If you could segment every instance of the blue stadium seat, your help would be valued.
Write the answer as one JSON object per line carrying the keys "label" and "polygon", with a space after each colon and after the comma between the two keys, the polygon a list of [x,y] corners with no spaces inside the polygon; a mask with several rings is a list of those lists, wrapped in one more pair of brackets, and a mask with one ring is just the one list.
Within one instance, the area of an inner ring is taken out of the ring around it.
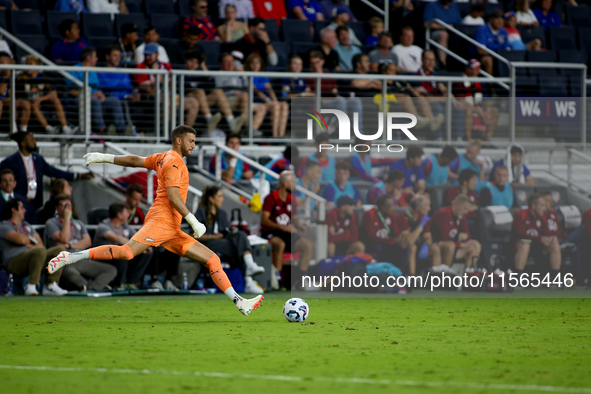
{"label": "blue stadium seat", "polygon": [[331,22],[329,20],[325,20],[323,21],[315,21],[314,24],[314,40],[319,42],[320,40],[320,32],[323,28],[328,26]]}
{"label": "blue stadium seat", "polygon": [[558,56],[559,62],[564,63],[580,63],[587,64],[588,58],[588,52],[570,49],[561,50],[558,50]]}
{"label": "blue stadium seat", "polygon": [[113,26],[111,16],[111,14],[105,13],[82,13],[81,15],[82,35],[86,37],[113,37]]}
{"label": "blue stadium seat", "polygon": [[502,13],[504,12],[502,3],[492,4],[494,3],[487,3],[485,6],[485,16],[487,16],[494,13],[494,12],[498,11]]}
{"label": "blue stadium seat", "polygon": [[273,42],[272,44],[278,56],[278,62],[277,67],[280,67],[284,69],[287,65],[287,61],[290,54],[290,46],[288,43],[284,42]]}
{"label": "blue stadium seat", "polygon": [[142,4],[141,0],[126,0],[125,2],[129,13],[142,13]]}
{"label": "blue stadium seat", "polygon": [[192,13],[189,6],[190,0],[178,0],[177,3],[176,1],[177,5],[178,10],[177,10],[181,17],[185,18],[191,15]]}
{"label": "blue stadium seat", "polygon": [[59,25],[63,20],[68,19],[72,19],[76,21],[79,20],[74,12],[47,11],[47,28],[49,37],[53,40],[62,38],[59,30]]}
{"label": "blue stadium seat", "polygon": [[540,26],[541,27],[523,27],[519,26],[518,29],[521,35],[523,41],[526,45],[534,39],[537,38],[541,40],[542,44],[542,48],[547,48],[545,33],[545,28]]}
{"label": "blue stadium seat", "polygon": [[146,22],[143,14],[134,13],[134,14],[131,13],[127,14],[115,14],[115,36],[118,37],[120,36],[121,26],[127,23],[134,23],[138,28],[138,33],[141,37],[146,26]]}
{"label": "blue stadium seat", "polygon": [[[459,55],[465,58],[469,59],[472,55],[470,51],[471,44],[462,38],[453,33],[450,37],[449,45],[449,49],[455,52]],[[460,24],[461,25],[455,26],[458,30],[470,37],[474,37],[475,33],[479,26],[464,25]]]}
{"label": "blue stadium seat", "polygon": [[588,27],[591,19],[591,7],[585,5],[575,6],[568,5],[566,13],[567,19],[567,24],[571,26],[578,27]]}
{"label": "blue stadium seat", "polygon": [[365,25],[365,22],[361,21],[357,21],[355,22],[351,22],[350,21],[349,26],[355,33],[355,34],[360,41],[362,45],[365,44],[365,40],[368,34],[367,33]]}
{"label": "blue stadium seat", "polygon": [[144,6],[146,15],[159,14],[175,14],[175,7],[173,2],[169,0],[144,0]]}
{"label": "blue stadium seat", "polygon": [[20,11],[11,11],[11,17],[12,33],[17,36],[24,35],[44,35],[42,24],[42,20],[41,15],[39,10],[27,11]]}
{"label": "blue stadium seat", "polygon": [[8,26],[7,17],[7,10],[0,10],[0,27],[5,28],[3,29],[9,30]]}
{"label": "blue stadium seat", "polygon": [[591,50],[591,27],[586,27],[582,28],[578,28],[578,41],[579,49],[585,51],[590,52]]}
{"label": "blue stadium seat", "polygon": [[306,57],[309,51],[318,46],[318,44],[316,43],[307,43],[296,42],[292,43],[291,53],[294,54],[298,54],[304,58]]}
{"label": "blue stadium seat", "polygon": [[38,10],[39,8],[39,2],[36,0],[12,0],[15,4],[19,10],[25,9]]}
{"label": "blue stadium seat", "polygon": [[180,18],[177,14],[169,15],[163,15],[151,14],[150,17],[150,25],[157,28],[157,30],[160,36],[166,38],[174,38],[179,36],[179,24]]}
{"label": "blue stadium seat", "polygon": [[204,48],[206,57],[206,66],[214,65],[218,65],[218,59],[220,52],[220,41],[203,41],[198,42]]}
{"label": "blue stadium seat", "polygon": [[557,58],[555,53],[551,51],[527,51],[527,60],[531,62],[546,62],[553,63],[557,61]]}
{"label": "blue stadium seat", "polygon": [[279,28],[275,19],[265,19],[265,25],[270,41],[280,41],[279,30]]}
{"label": "blue stadium seat", "polygon": [[551,78],[540,78],[540,95],[546,97],[568,97],[568,78],[564,76],[555,76]]}
{"label": "blue stadium seat", "polygon": [[310,26],[310,22],[306,20],[286,19],[282,21],[281,29],[283,33],[284,41],[291,43],[292,42],[313,42],[311,34]]}
{"label": "blue stadium seat", "polygon": [[89,46],[96,48],[100,59],[102,56],[104,56],[104,50],[110,45],[117,41],[117,38],[112,36],[108,37],[100,36],[102,37],[87,37],[87,40],[89,44]]}
{"label": "blue stadium seat", "polygon": [[456,3],[460,12],[461,17],[463,18],[470,13],[471,6],[470,2],[465,2],[461,3]]}
{"label": "blue stadium seat", "polygon": [[[499,50],[498,54],[511,62],[524,62],[526,53],[525,51],[511,51]],[[503,62],[499,61],[498,63],[499,77],[510,77],[510,72],[509,67]],[[522,77],[526,69],[521,68],[517,68],[518,77],[521,73]]]}
{"label": "blue stadium seat", "polygon": [[550,27],[548,30],[550,49],[555,50],[562,50],[577,49],[576,42],[576,32],[574,27],[570,26],[564,26],[562,27]]}
{"label": "blue stadium seat", "polygon": [[516,83],[517,96],[535,96],[539,94],[539,79],[537,75],[530,76],[518,76]]}
{"label": "blue stadium seat", "polygon": [[582,93],[582,86],[581,82],[582,80],[582,76],[580,70],[572,70],[572,72],[569,72],[567,75],[569,83],[569,90],[570,96],[575,97],[581,97]]}
{"label": "blue stadium seat", "polygon": [[[48,44],[47,39],[45,35],[19,35],[19,39],[36,51],[45,56],[46,56]],[[20,64],[22,57],[27,56],[29,53],[17,46],[15,56],[15,61]]]}

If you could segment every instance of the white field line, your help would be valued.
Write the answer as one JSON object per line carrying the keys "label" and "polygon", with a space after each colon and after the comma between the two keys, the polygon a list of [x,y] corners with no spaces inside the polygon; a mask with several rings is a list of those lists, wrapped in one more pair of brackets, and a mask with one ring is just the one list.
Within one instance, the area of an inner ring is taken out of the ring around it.
{"label": "white field line", "polygon": [[506,391],[511,390],[570,393],[578,393],[591,394],[591,388],[581,387],[568,387],[533,385],[466,382],[443,381],[439,382],[403,380],[377,379],[351,378],[305,377],[274,375],[267,375],[232,373],[189,371],[155,370],[147,369],[122,369],[100,368],[63,367],[41,366],[0,365],[0,369],[15,370],[27,370],[57,372],[83,372],[117,374],[135,374],[148,375],[152,374],[161,375],[192,376],[218,378],[228,378],[285,381],[307,382],[352,383],[383,385],[414,386],[471,388],[476,389],[489,389]]}

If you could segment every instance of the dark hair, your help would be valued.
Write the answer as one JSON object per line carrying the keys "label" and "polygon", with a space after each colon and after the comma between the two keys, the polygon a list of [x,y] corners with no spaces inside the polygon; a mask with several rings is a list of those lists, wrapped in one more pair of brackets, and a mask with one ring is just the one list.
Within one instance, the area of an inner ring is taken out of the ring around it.
{"label": "dark hair", "polygon": [[54,198],[58,195],[64,193],[64,191],[65,185],[67,181],[65,179],[59,178],[52,178],[50,184],[50,198]]}
{"label": "dark hair", "polygon": [[117,51],[121,52],[121,47],[117,44],[112,44],[108,46],[107,45],[105,55],[109,55],[110,56],[113,51]]}
{"label": "dark hair", "polygon": [[308,160],[305,164],[304,168],[306,171],[311,168],[315,166],[321,166],[321,164],[317,162],[312,160]]}
{"label": "dark hair", "polygon": [[352,60],[352,64],[354,69],[356,68],[358,63],[361,63],[361,59],[365,56],[367,56],[367,55],[363,53],[360,53],[353,56]]}
{"label": "dark hair", "polygon": [[518,153],[522,154],[524,153],[522,148],[518,146],[512,146],[510,150],[510,154]]}
{"label": "dark hair", "polygon": [[323,142],[327,142],[330,141],[330,135],[327,133],[318,133],[314,138],[314,142],[317,144],[319,144]]}
{"label": "dark hair", "polygon": [[425,50],[424,50],[422,55],[422,59],[426,57],[424,56],[428,53],[433,53],[431,54],[435,55],[435,52],[433,50],[429,49]]}
{"label": "dark hair", "polygon": [[50,201],[53,201],[55,207],[57,207],[61,201],[65,201],[66,200],[72,201],[72,197],[64,193],[61,193],[57,195]]}
{"label": "dark hair", "polygon": [[190,9],[191,8],[198,4],[201,1],[206,2],[207,4],[207,0],[194,0],[190,0],[189,5]]}
{"label": "dark hair", "polygon": [[265,71],[265,62],[262,57],[258,54],[254,53],[252,53],[245,59],[244,63],[244,67],[245,71],[252,71],[251,66],[255,59],[259,59],[260,63],[261,63],[261,67],[260,71]]}
{"label": "dark hair", "polygon": [[200,36],[202,32],[200,28],[196,26],[192,25],[185,30],[185,35],[195,35]]}
{"label": "dark hair", "polygon": [[76,22],[76,21],[70,18],[61,21],[58,26],[58,30],[60,34],[64,39],[66,35],[67,31],[71,30],[72,26],[77,23]]}
{"label": "dark hair", "polygon": [[4,220],[8,220],[12,218],[12,210],[14,209],[18,210],[19,204],[20,201],[22,204],[22,201],[16,198],[12,198],[5,203],[2,209],[2,216]]}
{"label": "dark hair", "polygon": [[188,133],[192,133],[192,134],[196,135],[196,131],[191,127],[186,125],[179,125],[172,131],[171,135],[171,139],[173,142],[176,138],[183,137]]}
{"label": "dark hair", "polygon": [[413,27],[412,27],[408,25],[404,26],[403,26],[400,31],[401,31],[402,34],[402,31],[406,30],[410,30],[413,31],[414,34],[414,30]]}
{"label": "dark hair", "polygon": [[530,207],[536,203],[543,195],[540,193],[535,192],[537,193],[532,193],[528,198],[527,203],[528,201],[528,207]]}
{"label": "dark hair", "polygon": [[223,60],[226,56],[231,56],[233,59],[233,55],[229,52],[222,52],[218,57],[218,63],[221,64]]}
{"label": "dark hair", "polygon": [[[212,204],[210,198],[215,196],[221,189],[219,186],[214,185],[210,185],[205,187],[202,191],[203,193],[200,199],[199,203],[199,207],[204,207],[206,211],[206,225],[210,225],[213,224],[213,216],[211,212],[211,208]],[[219,229],[222,230],[224,229]]]}
{"label": "dark hair", "polygon": [[339,160],[336,164],[335,169],[338,170],[345,170],[349,171],[351,170],[351,166],[348,160]]}
{"label": "dark hair", "polygon": [[335,29],[335,32],[338,38],[339,33],[342,31],[347,31],[348,33],[348,28],[343,26],[340,26]]}
{"label": "dark hair", "polygon": [[480,12],[484,12],[485,10],[485,8],[484,3],[476,2],[478,3],[473,3],[470,8],[470,11],[473,12],[473,11]]}
{"label": "dark hair", "polygon": [[198,50],[194,49],[188,49],[185,53],[184,58],[185,62],[186,60],[197,59],[198,63],[202,63],[204,61],[204,57],[202,53]]}
{"label": "dark hair", "polygon": [[385,183],[393,183],[400,180],[405,179],[405,173],[400,170],[394,169],[389,172],[386,178]]}
{"label": "dark hair", "polygon": [[392,199],[392,196],[391,196],[387,194],[383,194],[379,196],[376,201],[376,205],[379,209],[380,208],[385,205],[385,203]]}
{"label": "dark hair", "polygon": [[283,152],[283,156],[289,160],[291,163],[293,155],[294,156],[299,156],[299,149],[295,146],[291,146],[287,145]]}
{"label": "dark hair", "polygon": [[94,47],[90,47],[90,46],[82,49],[80,53],[80,59],[79,57],[80,62],[84,62],[86,59],[88,57],[92,55],[92,53],[96,53],[96,49]]}
{"label": "dark hair", "polygon": [[12,174],[14,177],[14,171],[8,168],[6,168],[1,171],[0,172],[0,178],[5,175],[8,174]]}
{"label": "dark hair", "polygon": [[313,50],[311,51],[310,52],[308,56],[310,58],[308,59],[317,58],[324,60],[325,58],[325,56],[323,52],[318,50]]}
{"label": "dark hair", "polygon": [[412,159],[417,157],[421,157],[424,153],[423,149],[421,147],[417,146],[412,146],[407,150],[406,154],[406,158],[408,159]]}
{"label": "dark hair", "polygon": [[445,146],[442,151],[441,156],[450,160],[454,160],[458,155],[457,152],[454,147],[450,146]]}
{"label": "dark hair", "polygon": [[239,133],[230,133],[226,135],[225,143],[227,144],[230,140],[234,138],[238,138],[240,141],[241,143],[241,138]]}
{"label": "dark hair", "polygon": [[459,184],[461,185],[465,182],[469,182],[474,176],[479,176],[476,172],[471,169],[465,169],[460,172],[458,179]]}
{"label": "dark hair", "polygon": [[135,193],[137,192],[140,193],[143,197],[144,192],[142,187],[138,184],[134,183],[128,186],[125,193],[126,193],[127,196],[132,196],[134,192]]}
{"label": "dark hair", "polygon": [[255,18],[250,19],[248,23],[249,28],[251,27],[255,27],[262,23],[265,23],[264,19],[263,19],[259,17],[255,17]]}
{"label": "dark hair", "polygon": [[120,29],[121,37],[125,37],[125,35],[130,33],[137,32],[138,30],[137,26],[133,23],[126,23],[122,25]]}
{"label": "dark hair", "polygon": [[126,204],[119,202],[113,202],[109,207],[109,218],[112,219],[116,218],[118,214],[123,212],[125,209],[129,210],[129,208]]}
{"label": "dark hair", "polygon": [[546,196],[548,195],[552,196],[552,192],[550,190],[546,190],[546,191],[537,192],[542,196]]}
{"label": "dark hair", "polygon": [[150,26],[146,27],[143,31],[143,33],[144,35],[148,33],[153,30],[157,32],[158,34],[158,29],[154,26]]}
{"label": "dark hair", "polygon": [[8,52],[4,51],[0,51],[0,58],[5,57],[11,58],[12,60],[12,57]]}

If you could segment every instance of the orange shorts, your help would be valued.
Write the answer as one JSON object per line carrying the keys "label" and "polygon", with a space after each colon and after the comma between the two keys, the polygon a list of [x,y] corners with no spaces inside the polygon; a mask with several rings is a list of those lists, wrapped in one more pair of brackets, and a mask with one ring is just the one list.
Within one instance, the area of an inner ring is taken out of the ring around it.
{"label": "orange shorts", "polygon": [[176,254],[184,257],[187,251],[197,240],[192,236],[184,232],[178,227],[171,227],[170,225],[162,224],[159,220],[152,219],[145,223],[141,228],[131,239],[134,241],[149,245],[153,247],[162,246],[168,250]]}

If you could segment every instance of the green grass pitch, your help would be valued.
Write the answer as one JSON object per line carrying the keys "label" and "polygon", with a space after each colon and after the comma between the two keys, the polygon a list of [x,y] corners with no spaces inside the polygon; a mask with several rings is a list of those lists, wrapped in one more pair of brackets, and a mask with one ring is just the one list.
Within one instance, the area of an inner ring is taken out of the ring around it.
{"label": "green grass pitch", "polygon": [[311,314],[304,324],[289,323],[282,317],[282,305],[291,295],[279,292],[267,295],[260,310],[244,318],[225,296],[155,296],[90,299],[86,298],[13,297],[0,300],[0,391],[7,394],[20,393],[56,394],[77,393],[267,393],[275,392],[334,393],[501,393],[558,392],[591,393],[591,300],[578,298],[550,298],[472,299],[468,298],[420,299],[411,297],[390,299],[307,299]]}

